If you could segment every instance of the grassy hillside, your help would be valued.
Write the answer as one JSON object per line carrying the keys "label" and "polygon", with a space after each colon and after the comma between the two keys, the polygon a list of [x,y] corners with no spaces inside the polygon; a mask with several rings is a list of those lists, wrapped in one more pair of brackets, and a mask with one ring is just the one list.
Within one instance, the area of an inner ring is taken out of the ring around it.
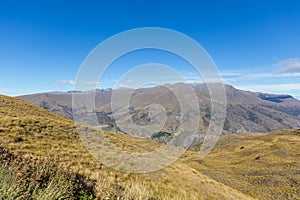
{"label": "grassy hillside", "polygon": [[[66,118],[25,102],[21,100],[10,97],[0,96],[0,136],[3,144],[13,152],[36,156],[51,157],[57,157],[59,163],[64,166],[79,170],[79,172],[96,180],[96,195],[100,198],[121,196],[130,199],[210,199],[219,198],[228,199],[231,197],[238,199],[244,199],[251,198],[206,176],[183,163],[177,162],[170,166],[154,173],[141,175],[121,173],[107,168],[95,160],[86,150],[79,139],[73,122]],[[131,149],[147,151],[160,146],[156,142],[140,140],[123,135],[104,132],[114,143],[121,145],[126,149]]]}
{"label": "grassy hillside", "polygon": [[[19,99],[0,95],[0,135],[2,144],[14,153],[20,153],[26,156],[30,155],[34,157],[55,158],[59,165],[74,170],[78,170],[81,174],[96,180],[95,193],[98,199],[123,197],[125,199],[255,199],[277,199],[281,198],[296,199],[300,198],[299,190],[300,186],[299,168],[300,138],[299,130],[262,134],[247,134],[227,136],[222,137],[214,150],[204,159],[200,159],[197,152],[197,147],[189,151],[173,164],[161,170],[147,174],[135,174],[123,173],[107,168],[92,157],[84,147],[77,134],[74,122],[60,115],[50,112]],[[163,145],[152,141],[130,137],[126,135],[102,131],[112,142],[129,151],[140,151],[147,152],[160,147]],[[88,127],[81,126],[82,130]]]}
{"label": "grassy hillside", "polygon": [[94,190],[95,184],[93,180],[89,180],[88,178],[77,173],[65,170],[58,166],[55,159],[50,159],[34,158],[27,156],[15,155],[4,148],[0,146],[0,199],[6,200],[25,199],[60,199],[89,200],[94,198]]}
{"label": "grassy hillside", "polygon": [[192,156],[186,158],[184,162],[196,169],[200,172],[214,179],[215,180],[259,199],[300,199],[300,129],[296,130],[280,131],[272,133],[258,133],[231,135],[221,137],[215,149],[203,159],[196,159]]}

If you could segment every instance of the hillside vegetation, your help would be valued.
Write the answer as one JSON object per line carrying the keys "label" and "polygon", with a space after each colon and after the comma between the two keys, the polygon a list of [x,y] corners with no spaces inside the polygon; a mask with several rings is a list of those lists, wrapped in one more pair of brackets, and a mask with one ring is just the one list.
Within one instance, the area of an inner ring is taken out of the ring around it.
{"label": "hillside vegetation", "polygon": [[[300,162],[299,158],[300,148],[299,141],[300,137],[299,130],[285,131],[274,133],[232,135],[222,137],[215,148],[207,157],[200,159],[197,152],[198,146],[194,147],[173,164],[156,172],[145,174],[138,174],[122,173],[106,167],[95,159],[84,147],[78,136],[75,124],[69,119],[55,113],[50,112],[19,99],[0,95],[0,130],[1,144],[15,154],[21,154],[22,156],[42,159],[55,158],[59,168],[74,171],[95,181],[94,191],[96,200],[108,198],[113,199],[121,198],[126,199],[278,199],[282,198],[291,199],[300,199],[299,191],[300,185],[299,168]],[[161,148],[161,144],[148,140],[131,137],[123,134],[100,131],[107,137],[114,143],[129,151],[143,151],[148,152],[154,149]],[[101,132],[84,126],[78,126],[83,129],[89,129],[93,132]]]}
{"label": "hillside vegetation", "polygon": [[[259,199],[300,199],[300,129],[296,130],[287,130],[270,133],[257,133],[230,135],[221,137],[214,150],[203,159],[197,159],[188,157],[183,161],[199,171],[215,180]],[[200,147],[193,147],[196,149]]]}
{"label": "hillside vegetation", "polygon": [[74,172],[68,171],[58,166],[55,159],[45,159],[39,158],[39,159],[28,156],[14,155],[6,149],[0,146],[0,199],[10,200],[21,199],[79,199],[94,199],[94,188],[95,184],[94,181],[90,180],[86,177]]}

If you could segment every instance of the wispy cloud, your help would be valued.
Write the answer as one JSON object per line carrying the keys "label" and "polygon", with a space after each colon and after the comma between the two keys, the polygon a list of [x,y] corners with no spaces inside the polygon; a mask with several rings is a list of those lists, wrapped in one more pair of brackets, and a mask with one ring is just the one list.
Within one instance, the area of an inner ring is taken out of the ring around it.
{"label": "wispy cloud", "polygon": [[75,82],[72,80],[59,80],[59,83],[67,84],[71,85],[75,85]]}
{"label": "wispy cloud", "polygon": [[300,77],[300,73],[277,73],[272,72],[268,73],[245,73],[245,75],[241,76],[240,77],[240,78],[245,79],[251,79],[268,78],[281,78],[296,77]]}
{"label": "wispy cloud", "polygon": [[123,83],[119,84],[118,83],[117,88],[135,88],[130,86],[131,85],[122,84]]}
{"label": "wispy cloud", "polygon": [[236,86],[236,88],[249,91],[262,92],[266,93],[281,94],[288,94],[298,99],[300,99],[300,83],[288,83],[284,84],[258,84],[246,85],[242,85]]}
{"label": "wispy cloud", "polygon": [[275,65],[278,69],[279,73],[300,73],[300,59],[296,58],[290,58],[279,62]]}
{"label": "wispy cloud", "polygon": [[232,70],[228,71],[221,71],[220,73],[222,77],[230,77],[241,76],[242,74],[240,70]]}
{"label": "wispy cloud", "polygon": [[86,83],[88,84],[87,85],[98,87],[102,87],[103,85],[103,83],[98,81],[95,82],[91,81]]}
{"label": "wispy cloud", "polygon": [[247,71],[243,71],[221,72],[221,76],[226,80],[230,77],[230,80],[234,80],[238,82],[246,80],[250,80],[259,81],[266,78],[271,78],[269,79],[276,78],[296,78],[300,77],[300,59],[296,58],[288,58],[290,59],[283,60],[273,65],[273,69],[269,72],[252,72],[248,70]]}
{"label": "wispy cloud", "polygon": [[288,58],[290,59],[283,60],[278,62],[273,65],[268,67],[269,71],[261,72],[263,71],[256,71],[246,70],[234,71],[234,73],[222,72],[221,74],[223,78],[228,83],[233,85],[237,88],[244,90],[260,92],[279,94],[289,94],[297,98],[300,98],[300,81],[299,83],[300,75],[300,58]]}
{"label": "wispy cloud", "polygon": [[300,83],[287,83],[283,84],[259,84],[245,85],[241,85],[237,87],[243,89],[244,89],[252,91],[265,91],[276,92],[280,92],[296,90],[300,90]]}

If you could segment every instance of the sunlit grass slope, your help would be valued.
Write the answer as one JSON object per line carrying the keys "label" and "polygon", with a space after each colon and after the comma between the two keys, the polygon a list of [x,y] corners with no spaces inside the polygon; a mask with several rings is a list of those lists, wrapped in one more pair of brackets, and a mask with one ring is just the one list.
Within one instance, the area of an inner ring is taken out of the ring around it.
{"label": "sunlit grass slope", "polygon": [[300,199],[300,129],[296,130],[287,130],[268,133],[258,133],[231,135],[221,137],[214,150],[203,159],[198,159],[193,155],[186,157],[184,162],[187,163],[199,172],[211,177],[215,180],[259,199]]}
{"label": "sunlit grass slope", "polygon": [[[299,181],[299,175],[295,174],[299,161],[299,135],[294,131],[274,134],[275,141],[272,134],[253,134],[223,137],[213,151],[205,159],[200,159],[196,151],[189,151],[173,164],[158,171],[146,174],[137,174],[123,173],[106,167],[94,158],[84,147],[78,135],[75,123],[66,118],[15,98],[0,95],[0,135],[2,144],[13,152],[36,157],[50,158],[55,157],[61,166],[68,167],[72,170],[78,170],[82,174],[96,180],[96,195],[98,199],[122,197],[124,199],[251,199],[255,198],[262,199],[274,199],[287,196],[297,200]],[[101,131],[112,142],[127,151],[146,152],[161,148],[163,146],[153,141],[131,137],[127,135]],[[96,134],[101,134],[98,130],[83,126],[78,127],[83,130],[89,130]],[[271,180],[265,184],[262,180],[267,177]],[[293,181],[285,177],[290,172]],[[284,153],[280,153],[284,147],[288,148]],[[273,169],[273,163],[277,165]],[[271,178],[275,173],[275,179]],[[292,185],[287,188],[287,184]]]}

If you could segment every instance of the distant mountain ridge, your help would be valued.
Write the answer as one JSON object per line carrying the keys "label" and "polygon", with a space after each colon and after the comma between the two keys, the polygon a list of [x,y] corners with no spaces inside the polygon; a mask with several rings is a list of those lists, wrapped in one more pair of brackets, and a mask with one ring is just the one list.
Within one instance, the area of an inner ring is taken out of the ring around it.
{"label": "distant mountain ridge", "polygon": [[[300,127],[300,101],[289,95],[281,95],[269,94],[239,90],[229,85],[225,85],[225,89],[227,98],[226,117],[224,127],[223,134],[241,133],[248,132],[268,132],[285,129],[291,129]],[[159,104],[166,108],[167,116],[167,120],[165,125],[161,131],[168,133],[173,133],[179,128],[178,116],[180,113],[180,107],[175,95],[170,91],[175,89],[184,92],[185,84],[181,83],[169,85],[170,90],[166,87],[160,86],[149,88],[141,88],[134,91],[130,100],[130,106],[113,113],[111,107],[111,97],[113,92],[118,92],[122,93],[132,92],[132,89],[127,88],[123,88],[115,90],[96,90],[95,97],[96,110],[99,124],[107,130],[119,130],[114,120],[113,116],[123,116],[125,112],[130,112],[130,116],[137,125],[147,125],[150,120],[148,113],[150,104]],[[21,96],[19,98],[30,102],[41,107],[63,115],[72,119],[72,91],[65,93],[44,93]],[[199,125],[199,134],[205,134],[210,120],[210,109],[211,109],[209,92],[205,84],[193,84],[192,86],[198,99],[201,117]]]}

